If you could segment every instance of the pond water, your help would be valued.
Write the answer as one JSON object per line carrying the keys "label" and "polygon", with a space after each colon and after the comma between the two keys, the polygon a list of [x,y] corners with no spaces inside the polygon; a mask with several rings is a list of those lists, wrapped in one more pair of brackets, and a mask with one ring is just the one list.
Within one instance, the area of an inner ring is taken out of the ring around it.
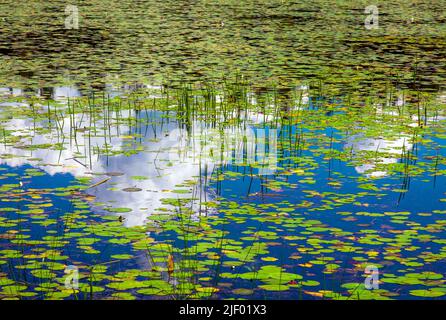
{"label": "pond water", "polygon": [[399,0],[377,3],[382,10],[379,29],[370,31],[363,27],[365,1],[338,1],[335,6],[327,1],[196,1],[133,2],[88,0],[80,7],[81,29],[63,29],[65,1],[32,2],[28,5],[5,0],[0,8],[0,299],[443,299],[446,295],[446,118],[444,20],[440,1],[419,1],[416,7]]}

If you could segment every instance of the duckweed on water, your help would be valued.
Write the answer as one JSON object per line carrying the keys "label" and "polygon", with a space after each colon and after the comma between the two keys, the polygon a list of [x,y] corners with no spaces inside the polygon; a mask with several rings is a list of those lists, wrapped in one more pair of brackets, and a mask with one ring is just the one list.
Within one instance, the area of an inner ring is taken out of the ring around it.
{"label": "duckweed on water", "polygon": [[[3,152],[0,225],[4,246],[0,253],[2,298],[98,298],[124,299],[147,298],[267,297],[274,293],[284,298],[304,297],[342,299],[389,299],[408,296],[441,297],[445,291],[442,263],[446,256],[441,200],[444,196],[445,164],[443,107],[440,103],[426,111],[425,125],[419,126],[411,105],[380,107],[374,104],[364,106],[369,110],[359,118],[354,104],[331,106],[322,111],[319,107],[290,100],[286,112],[271,102],[278,98],[273,91],[242,105],[224,95],[210,110],[208,91],[198,89],[163,91],[157,100],[145,100],[143,92],[112,99],[105,98],[90,105],[86,99],[69,100],[67,106],[46,104],[32,99],[33,108],[3,107],[2,112]],[[214,137],[237,128],[250,128],[240,133],[246,148],[257,141],[249,135],[276,128],[277,157],[272,173],[261,175],[262,163],[247,157],[237,158],[237,144],[225,144]],[[380,289],[372,291],[364,289],[364,268],[368,265],[378,266],[381,272]],[[69,264],[79,268],[81,286],[76,290],[66,290],[64,270]],[[432,189],[432,202],[416,205],[420,190]],[[23,121],[23,127],[12,127],[16,121]],[[57,147],[44,141],[60,141]],[[147,169],[134,165],[146,162]]]}

